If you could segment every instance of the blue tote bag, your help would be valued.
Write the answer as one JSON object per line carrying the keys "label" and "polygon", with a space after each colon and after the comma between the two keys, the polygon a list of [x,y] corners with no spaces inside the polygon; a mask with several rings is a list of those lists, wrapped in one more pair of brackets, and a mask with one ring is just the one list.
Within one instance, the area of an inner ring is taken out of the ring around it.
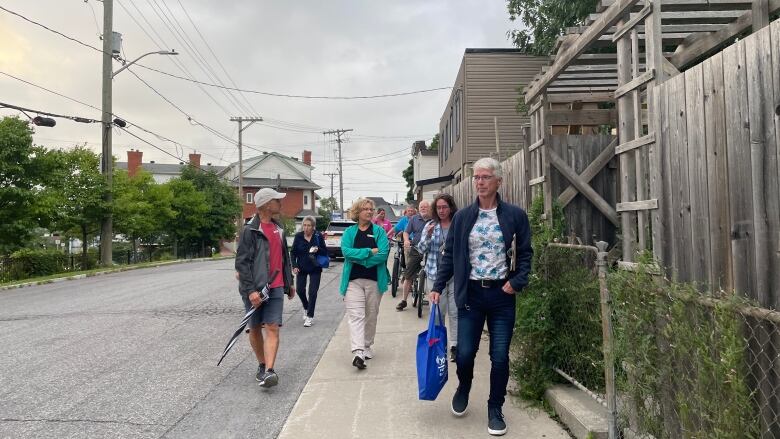
{"label": "blue tote bag", "polygon": [[[329,266],[330,259],[328,255],[321,255],[317,254],[315,258],[316,258],[316,262],[318,267],[324,268],[328,268]],[[321,234],[317,233],[317,238],[322,247],[325,247],[325,244],[323,240]]]}
{"label": "blue tote bag", "polygon": [[447,342],[447,335],[438,303],[431,307],[428,329],[418,335],[416,357],[419,396],[419,400],[435,400],[447,381],[448,377]]}

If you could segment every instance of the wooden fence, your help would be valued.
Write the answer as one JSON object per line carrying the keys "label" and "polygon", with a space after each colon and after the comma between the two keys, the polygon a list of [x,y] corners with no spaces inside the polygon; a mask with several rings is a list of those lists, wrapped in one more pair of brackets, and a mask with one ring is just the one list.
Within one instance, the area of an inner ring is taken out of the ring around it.
{"label": "wooden fence", "polygon": [[673,77],[658,88],[660,127],[658,154],[660,163],[658,174],[649,178],[661,178],[658,218],[661,248],[655,250],[676,280],[698,282],[715,288],[734,289],[768,308],[776,308],[780,303],[780,182],[778,170],[780,146],[780,21],[740,41],[682,74]]}
{"label": "wooden fence", "polygon": [[[577,195],[577,190],[570,186],[567,179],[555,169],[552,174],[552,191],[564,208],[568,228],[567,233],[579,237],[588,244],[600,240],[614,244],[616,227],[594,207],[589,200]],[[614,136],[582,135],[551,136],[552,149],[567,162],[568,166],[580,175],[612,145]],[[504,177],[500,192],[504,200],[529,210],[531,200],[530,195],[531,189],[524,150],[501,162]],[[590,179],[591,186],[609,203],[613,205],[617,202],[616,184],[617,172],[614,166],[605,166]],[[459,207],[473,202],[475,198],[473,183],[469,178],[449,187],[443,190],[453,195]]]}

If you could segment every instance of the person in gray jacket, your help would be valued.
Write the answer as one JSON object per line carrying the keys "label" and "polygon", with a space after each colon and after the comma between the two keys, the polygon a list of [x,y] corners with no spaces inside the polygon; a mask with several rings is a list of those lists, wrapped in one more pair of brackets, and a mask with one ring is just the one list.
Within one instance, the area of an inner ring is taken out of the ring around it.
{"label": "person in gray jacket", "polygon": [[[235,261],[235,268],[238,274],[240,293],[247,313],[252,307],[258,308],[248,322],[250,344],[259,363],[255,378],[263,388],[278,385],[278,376],[273,368],[279,345],[279,329],[282,324],[283,298],[286,292],[289,300],[295,296],[290,259],[283,227],[274,218],[281,210],[281,199],[287,195],[268,188],[263,188],[255,194],[256,214],[243,228],[240,238]],[[262,290],[268,286],[268,298],[262,297]]]}

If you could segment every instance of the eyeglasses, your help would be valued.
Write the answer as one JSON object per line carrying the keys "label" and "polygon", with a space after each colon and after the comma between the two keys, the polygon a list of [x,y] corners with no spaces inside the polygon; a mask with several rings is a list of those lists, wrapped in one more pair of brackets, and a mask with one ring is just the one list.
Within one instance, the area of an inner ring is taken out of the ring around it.
{"label": "eyeglasses", "polygon": [[476,181],[481,181],[479,180],[485,181],[489,181],[495,177],[492,175],[476,175],[472,178]]}

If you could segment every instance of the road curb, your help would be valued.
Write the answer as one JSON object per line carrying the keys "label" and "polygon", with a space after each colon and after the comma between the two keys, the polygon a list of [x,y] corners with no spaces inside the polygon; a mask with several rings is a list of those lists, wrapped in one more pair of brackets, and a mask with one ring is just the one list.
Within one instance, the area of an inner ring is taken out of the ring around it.
{"label": "road curb", "polygon": [[0,291],[16,289],[27,287],[61,282],[65,281],[81,279],[115,273],[140,269],[153,268],[170,265],[197,262],[214,261],[218,260],[231,259],[235,256],[224,256],[215,258],[202,258],[167,261],[162,261],[153,265],[133,266],[125,266],[92,273],[85,273],[74,275],[65,275],[61,277],[37,281],[32,281],[14,285],[0,286]]}

